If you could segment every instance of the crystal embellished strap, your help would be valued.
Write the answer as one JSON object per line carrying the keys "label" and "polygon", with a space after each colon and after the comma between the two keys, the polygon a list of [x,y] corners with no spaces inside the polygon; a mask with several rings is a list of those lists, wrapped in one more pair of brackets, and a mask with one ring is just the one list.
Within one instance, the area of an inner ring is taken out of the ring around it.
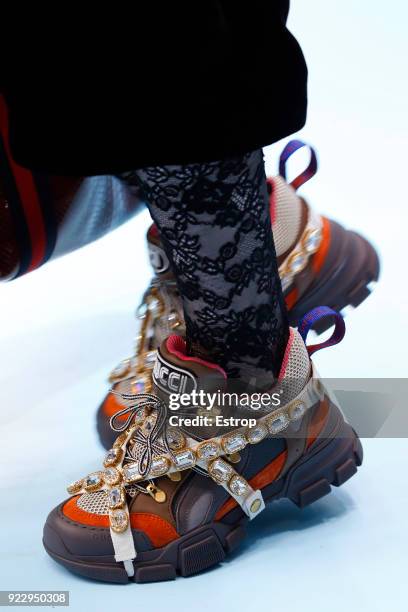
{"label": "crystal embellished strap", "polygon": [[308,206],[308,217],[306,226],[299,240],[288,256],[279,267],[279,273],[281,280],[283,291],[287,290],[292,283],[295,276],[303,270],[307,265],[311,256],[319,249],[322,239],[322,232],[323,224],[321,216]]}
{"label": "crystal embellished strap", "polygon": [[[299,395],[286,405],[259,419],[253,428],[240,428],[221,436],[198,442],[175,429],[166,432],[165,442],[159,438],[150,443],[151,454],[148,469],[141,470],[138,461],[129,461],[128,446],[130,442],[142,450],[142,442],[146,443],[147,432],[153,431],[160,416],[160,399],[156,416],[143,407],[138,411],[137,406],[130,410],[134,410],[132,421],[124,432],[119,435],[112,449],[108,451],[103,464],[105,469],[91,474],[69,486],[67,491],[71,494],[105,491],[109,512],[110,526],[116,561],[123,561],[127,572],[133,572],[133,567],[130,561],[136,557],[127,502],[126,486],[141,487],[141,483],[166,475],[170,475],[186,469],[198,468],[205,472],[234,498],[251,520],[265,508],[261,492],[253,490],[244,477],[238,474],[227,459],[251,444],[257,444],[268,436],[280,435],[291,423],[302,418],[306,411],[323,398],[326,392],[312,363],[312,376]],[[153,396],[143,394],[143,399],[151,403]]]}
{"label": "crystal embellished strap", "polygon": [[[152,459],[149,472],[142,475],[139,470],[139,465],[137,461],[127,463],[123,468],[123,477],[126,484],[131,484],[196,467],[204,468],[212,476],[211,467],[214,460],[227,455],[231,455],[244,449],[247,445],[261,442],[265,437],[279,434],[289,426],[291,422],[298,421],[310,407],[322,398],[322,385],[319,379],[313,375],[298,396],[286,405],[258,419],[256,425],[250,428],[240,427],[226,434],[199,442],[185,435],[178,430],[172,429],[170,445],[171,453],[163,452]],[[142,437],[139,443],[143,443]]]}
{"label": "crystal embellished strap", "polygon": [[[137,316],[140,326],[135,345],[135,352],[133,356],[120,362],[111,372],[108,379],[111,384],[118,384],[128,380],[129,387],[136,393],[147,392],[151,389],[151,372],[153,368],[156,356],[156,350],[152,348],[171,333],[177,333],[183,330],[182,319],[175,292],[176,288],[175,281],[154,278],[137,311]],[[154,344],[151,339],[155,338]]]}
{"label": "crystal embellished strap", "polygon": [[128,561],[132,561],[136,558],[137,554],[135,547],[130,523],[128,507],[127,506],[122,510],[128,514],[128,527],[122,532],[115,531],[111,526],[110,533],[114,549],[116,562],[123,562],[128,575],[130,577],[134,575],[133,563],[127,563]]}
{"label": "crystal embellished strap", "polygon": [[211,462],[208,466],[205,461],[198,460],[197,465],[208,471],[213,480],[223,487],[232,498],[239,504],[250,520],[254,518],[266,507],[260,490],[254,490],[245,478],[238,474],[229,463],[220,457]]}

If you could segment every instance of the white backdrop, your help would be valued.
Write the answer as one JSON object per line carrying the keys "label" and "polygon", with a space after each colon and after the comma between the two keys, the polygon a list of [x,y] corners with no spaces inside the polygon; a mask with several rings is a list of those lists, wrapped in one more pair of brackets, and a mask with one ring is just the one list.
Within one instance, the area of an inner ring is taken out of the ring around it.
{"label": "white backdrop", "polygon": [[[64,485],[98,465],[102,454],[94,428],[95,410],[107,389],[106,376],[111,367],[130,353],[135,333],[134,309],[151,275],[143,242],[148,220],[146,212],[110,236],[9,285],[1,286],[0,367],[1,420],[0,451],[2,462],[0,508],[4,531],[0,546],[0,589],[70,589],[72,609],[110,610],[121,605],[166,606],[169,611],[191,606],[200,611],[212,605],[224,610],[259,607],[320,610],[366,609],[399,611],[406,608],[397,590],[405,581],[407,537],[406,526],[408,441],[376,440],[366,441],[366,461],[359,474],[341,489],[303,512],[283,502],[265,513],[252,527],[247,545],[220,569],[191,579],[166,584],[120,587],[97,584],[72,576],[48,559],[41,547],[41,529],[47,512],[64,497]],[[347,319],[348,334],[342,344],[315,356],[319,371],[327,377],[398,377],[407,376],[406,199],[406,112],[408,107],[405,59],[408,52],[406,37],[407,5],[403,0],[293,0],[289,26],[302,44],[310,68],[309,113],[307,126],[298,136],[317,147],[321,163],[318,175],[302,191],[318,210],[367,235],[381,251],[383,274],[375,293]],[[274,174],[282,142],[265,149],[267,171]],[[271,57],[271,75],[278,59]]]}

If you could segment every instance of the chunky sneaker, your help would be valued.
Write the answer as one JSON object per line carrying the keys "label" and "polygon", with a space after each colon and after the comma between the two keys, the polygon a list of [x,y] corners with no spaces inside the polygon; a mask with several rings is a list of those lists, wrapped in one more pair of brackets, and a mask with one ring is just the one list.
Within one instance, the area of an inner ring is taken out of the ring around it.
{"label": "chunky sneaker", "polygon": [[[44,530],[44,546],[51,557],[71,571],[86,577],[116,583],[157,581],[174,579],[177,575],[190,576],[221,562],[245,538],[245,524],[259,515],[268,503],[286,497],[302,508],[330,492],[332,485],[338,486],[354,475],[362,460],[362,447],[354,431],[345,421],[331,394],[319,379],[309,355],[318,349],[338,342],[344,334],[344,322],[340,315],[324,307],[311,312],[301,323],[299,329],[291,329],[278,384],[270,393],[270,405],[251,419],[240,418],[238,426],[230,416],[240,417],[243,395],[239,396],[233,411],[219,409],[221,394],[228,383],[225,372],[218,366],[187,355],[182,337],[174,335],[165,340],[157,352],[153,373],[153,393],[136,395],[124,395],[122,399],[128,404],[110,422],[119,435],[106,455],[101,468],[68,486],[71,497],[57,506],[49,515]],[[335,318],[335,330],[331,339],[319,346],[306,347],[305,341],[310,325],[328,315]],[[189,413],[171,411],[174,394],[187,393],[191,400],[194,391],[200,401],[189,414],[199,419],[206,414],[209,421],[197,421],[197,427],[185,420],[180,424],[177,420]],[[200,392],[214,394],[219,402],[209,411],[201,403]],[[277,394],[282,396],[278,407],[273,406]],[[217,421],[217,417],[227,420],[227,428]],[[211,434],[207,437],[202,434],[206,428]]]}
{"label": "chunky sneaker", "polygon": [[[268,179],[268,185],[273,232],[280,273],[291,326],[295,324],[305,313],[321,304],[325,304],[340,312],[347,306],[357,307],[370,293],[371,284],[379,279],[379,262],[375,250],[363,237],[316,213],[305,200],[297,195],[296,190],[308,181],[317,172],[317,158],[314,149],[309,147],[311,156],[309,166],[288,185],[286,181],[287,163],[293,153],[306,146],[303,142],[294,140],[287,145],[280,156],[279,175]],[[182,307],[168,259],[161,245],[157,229],[153,224],[146,235],[150,260],[155,273],[153,280],[143,299],[137,314],[140,324],[134,356],[121,362],[112,372],[109,379],[117,392],[129,393],[148,392],[151,386],[151,371],[155,358],[155,350],[170,333],[184,334],[184,327]],[[97,415],[97,427],[103,445],[108,449],[112,444],[114,435],[109,425],[109,418],[123,406],[121,396],[109,393],[99,408]],[[318,334],[325,331],[332,323],[325,317],[315,329]]]}

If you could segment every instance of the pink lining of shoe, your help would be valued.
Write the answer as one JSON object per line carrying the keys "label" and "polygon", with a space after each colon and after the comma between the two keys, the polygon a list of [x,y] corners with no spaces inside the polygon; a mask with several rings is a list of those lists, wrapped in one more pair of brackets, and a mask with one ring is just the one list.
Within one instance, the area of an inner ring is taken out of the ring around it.
{"label": "pink lining of shoe", "polygon": [[167,339],[166,343],[166,347],[169,352],[170,353],[178,358],[183,361],[198,363],[199,364],[214,370],[216,370],[227,380],[227,375],[223,368],[215,364],[206,361],[200,358],[186,355],[186,344],[185,340],[181,337],[176,335],[172,335]]}
{"label": "pink lining of shoe", "polygon": [[160,239],[159,232],[157,227],[154,223],[149,227],[148,231],[148,235],[154,238],[156,238]]}
{"label": "pink lining of shoe", "polygon": [[291,350],[295,335],[294,329],[290,327],[289,330],[289,337],[285,351],[278,379],[280,381],[284,378],[286,371],[287,366],[289,361],[290,355]]}

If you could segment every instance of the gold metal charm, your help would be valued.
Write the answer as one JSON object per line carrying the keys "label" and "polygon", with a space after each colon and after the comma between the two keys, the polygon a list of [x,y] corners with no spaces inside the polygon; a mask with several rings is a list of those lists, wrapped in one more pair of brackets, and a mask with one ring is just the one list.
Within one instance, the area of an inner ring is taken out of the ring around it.
{"label": "gold metal charm", "polygon": [[179,482],[181,479],[181,474],[179,471],[175,471],[175,472],[168,473],[167,475],[170,480],[174,482]]}
{"label": "gold metal charm", "polygon": [[167,497],[165,492],[157,487],[155,484],[151,483],[145,488],[148,493],[155,501],[159,503],[163,503],[166,501]]}
{"label": "gold metal charm", "polygon": [[236,464],[234,463],[239,463],[241,459],[239,452],[236,452],[226,456],[226,459],[231,463]]}

